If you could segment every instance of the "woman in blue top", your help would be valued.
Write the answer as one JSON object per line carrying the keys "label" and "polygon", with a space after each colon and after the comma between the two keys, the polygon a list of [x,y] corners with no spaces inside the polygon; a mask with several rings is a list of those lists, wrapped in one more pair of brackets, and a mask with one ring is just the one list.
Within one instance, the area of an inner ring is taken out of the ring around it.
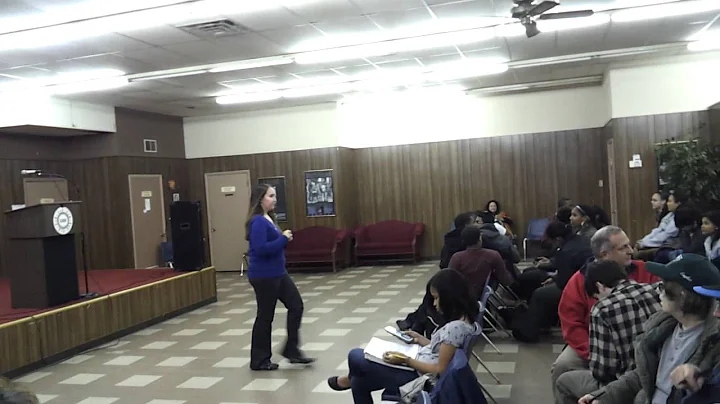
{"label": "woman in blue top", "polygon": [[276,304],[279,299],[287,309],[287,339],[282,355],[295,364],[308,364],[314,362],[314,359],[305,357],[299,349],[299,331],[304,307],[302,299],[293,281],[289,276],[285,267],[285,248],[294,235],[290,230],[281,231],[275,221],[274,211],[277,200],[275,189],[268,185],[258,185],[252,192],[248,217],[246,224],[246,237],[249,242],[249,261],[248,278],[256,294],[257,313],[252,332],[251,357],[250,366],[251,370],[276,370],[279,366],[271,361],[271,333]]}

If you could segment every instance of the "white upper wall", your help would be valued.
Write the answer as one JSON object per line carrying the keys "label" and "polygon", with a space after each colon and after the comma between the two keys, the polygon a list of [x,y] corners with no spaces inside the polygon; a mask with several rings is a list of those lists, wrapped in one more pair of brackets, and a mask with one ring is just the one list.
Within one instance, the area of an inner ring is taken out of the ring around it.
{"label": "white upper wall", "polygon": [[116,129],[115,107],[48,97],[15,97],[0,98],[0,128],[27,125],[69,129],[114,133]]}
{"label": "white upper wall", "polygon": [[315,105],[291,108],[266,110],[253,112],[190,118],[185,119],[184,128],[186,157],[193,158],[248,154],[321,148],[338,146],[338,130],[336,109],[334,104]]}
{"label": "white upper wall", "polygon": [[339,104],[327,104],[185,119],[185,138],[187,158],[196,158],[330,147],[346,147],[357,148],[444,141],[458,139],[602,127],[612,118],[704,110],[720,100],[720,56],[700,60],[686,61],[674,59],[667,64],[611,68],[602,86],[483,97],[470,95],[412,96],[387,95],[373,99],[352,99]]}

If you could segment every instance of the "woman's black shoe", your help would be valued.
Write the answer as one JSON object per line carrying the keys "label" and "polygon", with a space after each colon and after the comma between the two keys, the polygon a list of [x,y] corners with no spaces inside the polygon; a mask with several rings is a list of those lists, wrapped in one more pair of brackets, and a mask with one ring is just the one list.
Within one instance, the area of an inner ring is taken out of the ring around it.
{"label": "woman's black shoe", "polygon": [[279,365],[275,363],[270,362],[266,362],[256,367],[250,366],[251,370],[256,371],[273,371],[278,369]]}
{"label": "woman's black shoe", "polygon": [[327,381],[330,388],[335,391],[345,391],[350,389],[352,387],[343,387],[339,386],[338,382],[338,378],[339,377],[335,376],[334,377],[330,377]]}

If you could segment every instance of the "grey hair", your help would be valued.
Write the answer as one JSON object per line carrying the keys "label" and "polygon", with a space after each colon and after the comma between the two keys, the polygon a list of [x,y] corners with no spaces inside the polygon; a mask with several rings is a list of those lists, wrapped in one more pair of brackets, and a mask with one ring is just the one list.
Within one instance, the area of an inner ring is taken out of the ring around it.
{"label": "grey hair", "polygon": [[603,252],[608,252],[612,250],[612,244],[609,239],[614,235],[619,234],[624,232],[620,227],[611,225],[609,225],[602,228],[595,233],[590,242],[593,253],[596,258],[600,258]]}

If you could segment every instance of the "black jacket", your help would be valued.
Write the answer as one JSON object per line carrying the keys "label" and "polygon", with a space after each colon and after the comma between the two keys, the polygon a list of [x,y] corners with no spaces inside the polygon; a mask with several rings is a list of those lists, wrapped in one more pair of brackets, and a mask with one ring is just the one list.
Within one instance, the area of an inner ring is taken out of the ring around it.
{"label": "black jacket", "polygon": [[552,267],[557,273],[554,278],[555,284],[562,290],[566,285],[570,278],[590,260],[594,256],[590,244],[590,239],[584,236],[575,234],[571,234],[559,248],[551,259]]}
{"label": "black jacket", "polygon": [[676,242],[677,242],[676,248],[683,250],[683,253],[691,253],[705,256],[706,255],[704,243],[705,239],[699,226],[693,229],[680,229]]}
{"label": "black jacket", "polygon": [[460,251],[464,251],[466,247],[463,242],[461,237],[462,229],[453,229],[444,236],[444,244],[441,253],[441,257],[439,265],[440,269],[446,269],[448,266],[451,258],[453,254]]}

